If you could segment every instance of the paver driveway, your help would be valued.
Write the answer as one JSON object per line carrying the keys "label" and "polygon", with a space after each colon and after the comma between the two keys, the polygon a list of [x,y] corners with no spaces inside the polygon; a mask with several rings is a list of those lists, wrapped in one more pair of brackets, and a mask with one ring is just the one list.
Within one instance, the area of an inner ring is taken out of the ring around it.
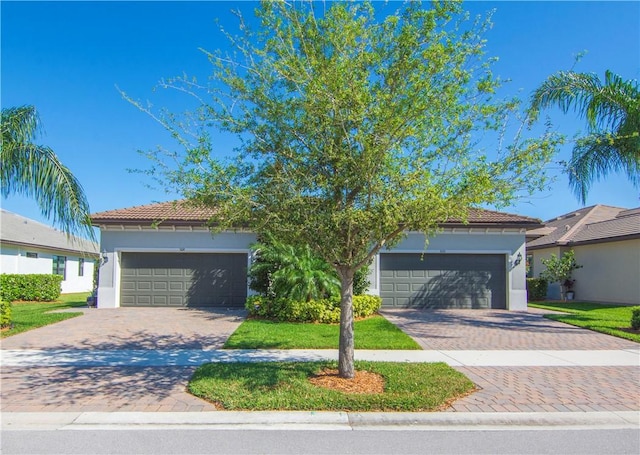
{"label": "paver driveway", "polygon": [[[632,366],[567,366],[455,367],[478,385],[481,390],[454,403],[451,410],[469,412],[492,411],[501,412],[640,411],[640,365]],[[515,350],[526,356],[528,350],[564,350],[587,351],[623,350],[638,351],[640,345],[630,341],[572,326],[543,318],[544,311],[530,308],[530,312],[511,312],[495,310],[384,310],[383,314],[418,342],[425,350]]]}
{"label": "paver driveway", "polygon": [[[9,367],[2,365],[1,411],[6,411],[192,411],[215,410],[213,406],[185,392],[185,386],[195,367],[68,367]],[[119,308],[115,309],[83,309],[85,315],[7,338],[2,341],[2,349],[98,349],[102,350],[207,349],[219,349],[244,318],[244,311],[177,308]]]}

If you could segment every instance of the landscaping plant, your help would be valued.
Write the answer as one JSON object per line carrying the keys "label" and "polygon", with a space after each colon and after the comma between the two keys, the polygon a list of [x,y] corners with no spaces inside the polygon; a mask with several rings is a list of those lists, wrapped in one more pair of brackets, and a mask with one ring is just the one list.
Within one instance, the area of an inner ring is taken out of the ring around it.
{"label": "landscaping plant", "polygon": [[572,288],[575,281],[572,278],[573,271],[582,267],[582,265],[578,265],[575,259],[575,254],[574,250],[569,250],[560,257],[558,257],[553,253],[549,259],[541,259],[542,264],[545,266],[545,270],[540,274],[541,278],[549,282],[558,282],[561,287],[562,296],[566,299],[566,292],[573,289]]}

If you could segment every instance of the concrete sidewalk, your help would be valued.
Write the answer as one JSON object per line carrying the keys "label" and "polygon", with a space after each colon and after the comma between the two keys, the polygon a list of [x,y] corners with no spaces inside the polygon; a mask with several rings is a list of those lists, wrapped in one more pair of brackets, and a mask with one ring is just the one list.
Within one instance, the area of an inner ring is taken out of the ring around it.
{"label": "concrete sidewalk", "polygon": [[[0,362],[3,366],[36,367],[65,366],[87,367],[92,366],[156,367],[171,366],[197,366],[211,362],[249,362],[338,360],[338,350],[323,350],[187,350],[46,350],[24,349],[26,350],[0,350]],[[355,350],[355,360],[397,362],[444,362],[454,367],[498,367],[601,366],[640,366],[640,349],[630,349],[588,351],[580,350],[529,350],[525,351],[503,350]]]}

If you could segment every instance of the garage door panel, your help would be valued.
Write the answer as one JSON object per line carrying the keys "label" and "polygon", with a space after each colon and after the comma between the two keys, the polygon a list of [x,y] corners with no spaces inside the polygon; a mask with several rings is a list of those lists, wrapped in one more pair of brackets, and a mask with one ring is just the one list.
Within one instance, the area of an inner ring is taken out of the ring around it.
{"label": "garage door panel", "polygon": [[243,306],[247,296],[247,255],[234,253],[203,253],[199,254],[171,253],[121,253],[121,306]]}
{"label": "garage door panel", "polygon": [[403,253],[389,253],[381,255],[380,264],[381,269],[380,288],[384,306],[427,308],[506,308],[506,275],[504,255],[417,254]]}

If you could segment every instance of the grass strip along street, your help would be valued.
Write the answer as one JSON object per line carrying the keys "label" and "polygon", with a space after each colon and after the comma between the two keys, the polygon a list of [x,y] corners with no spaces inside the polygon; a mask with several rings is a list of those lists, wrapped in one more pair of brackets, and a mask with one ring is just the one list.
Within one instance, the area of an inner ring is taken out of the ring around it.
{"label": "grass strip along street", "polygon": [[63,294],[55,302],[12,302],[12,328],[1,331],[1,337],[3,338],[58,322],[82,315],[81,312],[52,313],[52,311],[81,307],[86,307],[86,299],[90,293],[74,293],[72,294]]}
{"label": "grass strip along street", "polygon": [[187,388],[191,393],[216,405],[219,409],[230,410],[302,410],[335,411],[435,411],[447,407],[450,402],[473,391],[475,386],[467,377],[443,363],[401,363],[356,361],[355,366],[358,373],[367,372],[382,379],[382,392],[353,392],[326,387],[313,383],[325,370],[338,368],[336,362],[290,362],[205,364],[195,372]]}
{"label": "grass strip along street", "polygon": [[585,302],[544,302],[529,303],[529,306],[539,308],[562,312],[567,314],[549,314],[545,315],[546,318],[603,333],[637,342],[640,342],[640,333],[631,330],[630,325],[633,307],[629,306],[613,305],[608,305]]}

